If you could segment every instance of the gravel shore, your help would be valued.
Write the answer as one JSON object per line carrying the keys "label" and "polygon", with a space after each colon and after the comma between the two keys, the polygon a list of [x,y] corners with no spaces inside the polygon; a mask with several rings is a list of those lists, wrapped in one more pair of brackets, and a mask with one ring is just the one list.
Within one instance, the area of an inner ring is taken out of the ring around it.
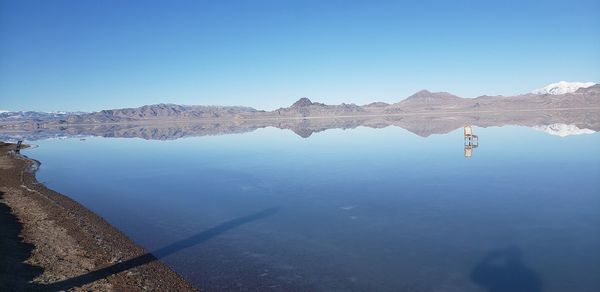
{"label": "gravel shore", "polygon": [[59,291],[63,290],[76,291],[143,291],[148,290],[171,291],[196,291],[193,287],[178,275],[101,218],[76,202],[61,194],[47,188],[36,180],[35,171],[40,163],[14,153],[15,145],[0,142],[0,231],[2,235],[0,241],[0,291]]}

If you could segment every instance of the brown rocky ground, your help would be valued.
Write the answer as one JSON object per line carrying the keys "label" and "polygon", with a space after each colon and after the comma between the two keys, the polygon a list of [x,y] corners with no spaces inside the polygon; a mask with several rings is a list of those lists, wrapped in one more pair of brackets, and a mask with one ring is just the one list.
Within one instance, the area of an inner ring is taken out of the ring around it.
{"label": "brown rocky ground", "polygon": [[1,226],[0,249],[0,291],[141,291],[148,290],[171,291],[192,291],[196,289],[146,251],[134,243],[100,217],[69,198],[51,190],[36,181],[34,172],[39,163],[14,153],[15,144],[0,143],[0,222]]}

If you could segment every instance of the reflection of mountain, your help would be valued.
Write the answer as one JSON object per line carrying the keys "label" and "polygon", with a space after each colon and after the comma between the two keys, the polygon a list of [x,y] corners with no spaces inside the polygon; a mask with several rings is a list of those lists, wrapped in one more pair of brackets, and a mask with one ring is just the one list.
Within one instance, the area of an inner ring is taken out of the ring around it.
{"label": "reflection of mountain", "polygon": [[[598,131],[600,120],[600,86],[583,83],[556,83],[534,93],[507,97],[501,96],[482,96],[475,98],[463,98],[444,92],[420,91],[399,102],[391,104],[376,102],[361,106],[353,104],[327,105],[302,98],[290,106],[272,111],[262,111],[247,107],[233,106],[188,106],[169,104],[162,104],[89,113],[63,113],[55,114],[28,112],[0,114],[0,135],[22,134],[28,137],[48,137],[66,135],[91,135],[115,137],[139,137],[147,139],[173,139],[183,137],[245,132],[265,127],[273,127],[292,130],[301,137],[308,137],[317,132],[333,128],[354,128],[360,126],[379,128],[389,126],[398,126],[424,137],[434,134],[446,133],[468,124],[484,127],[510,124],[528,126],[551,125],[545,131],[553,133],[582,133],[587,130]],[[571,125],[576,128],[559,128],[554,124]]]}
{"label": "reflection of mountain", "polygon": [[450,132],[467,124],[482,127],[510,125],[520,125],[555,133],[595,132],[600,130],[600,111],[580,110],[556,110],[550,111],[479,113],[449,114],[415,114],[361,117],[315,118],[262,119],[235,119],[219,121],[210,121],[188,122],[183,121],[165,122],[158,121],[138,123],[122,123],[82,125],[49,125],[27,128],[19,127],[3,130],[0,135],[0,139],[20,136],[28,140],[67,136],[89,135],[107,137],[141,138],[155,140],[165,140],[193,136],[219,135],[241,133],[253,131],[259,128],[272,127],[290,130],[304,138],[310,137],[312,134],[330,129],[352,129],[360,126],[374,128],[382,128],[390,126],[397,126],[423,137]]}
{"label": "reflection of mountain", "polygon": [[543,131],[549,134],[558,136],[563,137],[574,135],[591,134],[595,133],[596,131],[585,128],[581,129],[575,125],[572,125],[557,123],[549,125],[534,126],[533,128],[538,130]]}

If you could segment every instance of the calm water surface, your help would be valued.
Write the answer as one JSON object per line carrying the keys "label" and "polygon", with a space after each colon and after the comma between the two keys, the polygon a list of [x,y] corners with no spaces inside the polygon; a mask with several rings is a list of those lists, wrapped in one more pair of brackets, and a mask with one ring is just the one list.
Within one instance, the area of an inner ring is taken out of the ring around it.
{"label": "calm water surface", "polygon": [[400,128],[389,127],[384,129],[329,130],[304,139],[288,131],[270,128],[242,134],[188,138],[168,141],[116,138],[78,138],[38,141],[39,148],[27,150],[25,154],[42,162],[37,178],[49,187],[68,195],[100,215],[196,285],[211,290],[226,290],[433,291],[600,291],[600,134],[559,137],[524,127],[475,128],[480,137],[480,145],[469,159],[464,157],[462,129],[443,135],[420,137]]}

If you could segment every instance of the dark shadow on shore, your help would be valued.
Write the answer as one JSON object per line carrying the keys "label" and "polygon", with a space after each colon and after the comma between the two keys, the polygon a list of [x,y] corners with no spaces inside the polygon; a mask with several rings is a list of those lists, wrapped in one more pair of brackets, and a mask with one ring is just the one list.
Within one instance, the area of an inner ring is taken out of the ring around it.
{"label": "dark shadow on shore", "polygon": [[[42,273],[42,269],[24,263],[30,256],[33,249],[33,245],[23,242],[19,236],[22,230],[22,226],[11,212],[11,210],[5,203],[0,203],[0,291],[24,291],[28,290],[29,282],[35,277]],[[4,192],[0,192],[0,199],[4,197]]]}
{"label": "dark shadow on shore", "polygon": [[492,251],[487,254],[480,263],[477,264],[471,273],[471,280],[475,283],[491,292],[542,292],[542,283],[538,275],[530,268],[525,265],[522,260],[520,249],[514,245],[509,247]]}
{"label": "dark shadow on shore", "polygon": [[276,207],[268,209],[249,215],[231,220],[223,223],[182,240],[173,243],[169,245],[149,253],[144,254],[135,258],[131,259],[79,276],[61,281],[45,285],[36,285],[29,290],[57,291],[66,290],[74,287],[78,287],[107,277],[154,261],[190,247],[197,245],[206,241],[225,232],[250,222],[268,217],[276,213],[280,209]]}

